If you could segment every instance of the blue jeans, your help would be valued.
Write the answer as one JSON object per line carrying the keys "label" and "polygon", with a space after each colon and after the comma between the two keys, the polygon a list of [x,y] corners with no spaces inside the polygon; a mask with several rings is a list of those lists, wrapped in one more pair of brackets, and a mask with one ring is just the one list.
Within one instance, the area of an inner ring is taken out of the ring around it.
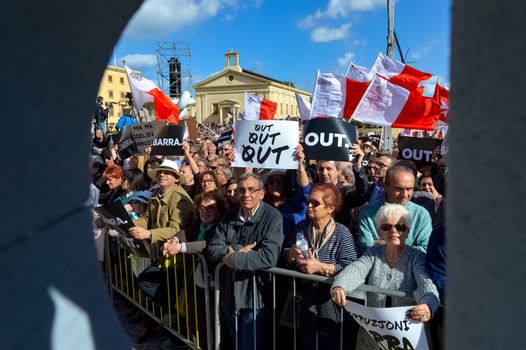
{"label": "blue jeans", "polygon": [[[264,329],[265,309],[256,309],[254,314],[254,309],[242,309],[238,310],[237,323],[237,338],[236,335],[236,314],[234,310],[222,303],[221,302],[222,315],[226,325],[233,340],[237,340],[237,350],[255,350],[264,349],[264,339],[263,335]],[[254,321],[256,333],[254,336]]]}

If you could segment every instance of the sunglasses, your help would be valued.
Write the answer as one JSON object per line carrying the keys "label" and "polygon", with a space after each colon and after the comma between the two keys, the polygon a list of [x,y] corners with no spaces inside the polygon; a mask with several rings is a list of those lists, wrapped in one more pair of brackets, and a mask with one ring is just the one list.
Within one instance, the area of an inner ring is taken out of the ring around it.
{"label": "sunglasses", "polygon": [[402,224],[394,224],[396,225],[388,224],[384,224],[380,225],[380,229],[383,231],[389,231],[392,229],[393,225],[397,231],[400,232],[405,232],[409,229],[408,228],[405,224],[401,223]]}
{"label": "sunglasses", "polygon": [[310,198],[306,200],[307,206],[311,205],[314,209],[315,208],[321,205],[323,203],[319,201],[311,198]]}

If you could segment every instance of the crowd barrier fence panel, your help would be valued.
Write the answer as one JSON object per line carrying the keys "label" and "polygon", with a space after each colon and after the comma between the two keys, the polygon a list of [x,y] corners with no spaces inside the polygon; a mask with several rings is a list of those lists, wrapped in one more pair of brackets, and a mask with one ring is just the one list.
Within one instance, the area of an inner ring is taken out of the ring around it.
{"label": "crowd barrier fence panel", "polygon": [[[213,345],[211,306],[210,285],[207,260],[202,254],[183,254],[177,255],[165,262],[164,274],[166,281],[167,304],[173,307],[164,307],[155,303],[152,299],[142,292],[138,286],[137,276],[133,270],[130,253],[115,239],[107,238],[105,252],[106,272],[109,294],[112,300],[114,291],[118,293],[191,348],[198,349],[205,348],[212,349]],[[202,277],[204,300],[198,300],[198,293],[196,279],[198,275]],[[198,312],[198,303],[204,303],[204,316]],[[190,315],[195,319],[190,325]],[[175,291],[169,287],[175,284]],[[203,338],[207,344],[200,344]],[[205,322],[199,322],[202,316]],[[172,263],[175,268],[168,268]],[[205,329],[199,326],[203,324]]]}
{"label": "crowd barrier fence panel", "polygon": [[[276,276],[284,276],[292,278],[292,297],[293,339],[294,349],[298,349],[298,344],[297,335],[298,325],[296,305],[297,291],[297,280],[301,280],[322,283],[332,285],[333,281],[333,277],[328,277],[310,274],[306,274],[291,270],[276,267],[262,270],[271,274],[272,282],[272,304],[271,308],[272,316],[272,349],[276,349],[276,331],[278,320],[276,313],[276,307],[277,303],[276,296]],[[214,276],[215,296],[215,302],[214,307],[215,311],[214,332],[215,335],[214,350],[221,350],[221,328],[220,305],[221,299],[220,288],[220,269],[227,265],[221,263],[217,265]],[[413,298],[404,292],[385,289],[367,285],[364,284],[346,296],[356,299],[362,300],[367,304],[367,293],[375,293],[413,302]],[[339,322],[340,332],[340,340],[339,338],[340,349],[343,349],[343,322]],[[236,349],[238,348],[237,339],[237,322],[238,310],[236,310],[235,325],[236,336],[234,340]],[[253,295],[255,296],[256,285],[254,272],[252,276]],[[340,319],[343,320],[344,309],[340,309]],[[316,345],[318,349],[318,330],[316,330]],[[255,319],[256,308],[254,300],[253,313]],[[254,336],[254,349],[256,349],[256,337]],[[256,330],[256,322],[254,322],[254,335]]]}

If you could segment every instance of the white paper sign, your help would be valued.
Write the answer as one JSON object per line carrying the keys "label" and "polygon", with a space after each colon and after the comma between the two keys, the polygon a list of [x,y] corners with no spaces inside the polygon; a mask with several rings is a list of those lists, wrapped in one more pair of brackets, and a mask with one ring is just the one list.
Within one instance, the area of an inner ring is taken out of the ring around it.
{"label": "white paper sign", "polygon": [[406,318],[406,311],[412,308],[411,306],[405,307],[379,308],[367,307],[347,300],[345,308],[353,317],[359,325],[363,327],[376,342],[380,349],[386,350],[395,349],[401,349],[428,350],[427,339],[424,330],[423,323],[417,323]]}
{"label": "white paper sign", "polygon": [[299,143],[298,137],[299,133],[299,129],[298,122],[294,121],[272,120],[255,121],[251,120],[241,120],[236,122],[235,127],[235,146],[236,158],[233,167],[247,167],[277,169],[298,169],[298,162],[293,158],[294,149]]}

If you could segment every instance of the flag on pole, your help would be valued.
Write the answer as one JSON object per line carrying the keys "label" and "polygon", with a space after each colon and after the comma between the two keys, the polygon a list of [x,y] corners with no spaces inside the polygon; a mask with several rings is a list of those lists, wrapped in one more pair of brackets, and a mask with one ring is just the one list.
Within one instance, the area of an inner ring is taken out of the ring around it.
{"label": "flag on pole", "polygon": [[302,121],[308,121],[310,118],[311,105],[310,102],[305,100],[300,94],[296,93],[295,96],[296,94],[297,103],[300,115]]}
{"label": "flag on pole", "polygon": [[155,106],[156,116],[156,120],[162,120],[178,124],[180,110],[152,81],[143,77],[130,69],[129,67],[125,66],[126,72],[134,101],[135,106],[138,110],[142,108],[145,103],[149,102],[153,102]]}
{"label": "flag on pole", "polygon": [[401,86],[394,84],[380,75],[376,75],[373,79],[356,109],[352,118],[363,123],[377,125],[385,127],[425,130],[435,130],[439,112],[438,104],[431,98],[424,97],[421,92],[421,89],[416,88],[411,91]]}
{"label": "flag on pole", "polygon": [[348,70],[348,74],[346,78],[345,100],[343,118],[348,119],[351,117],[368,87],[370,82],[374,76],[368,68],[351,63]]}
{"label": "flag on pole", "polygon": [[266,99],[263,99],[257,96],[251,94],[245,93],[244,96],[244,105],[243,120],[273,120],[274,118],[277,107],[277,103]]}
{"label": "flag on pole", "polygon": [[416,88],[420,82],[430,79],[432,74],[420,71],[408,65],[386,56],[380,52],[376,60],[371,69],[371,73],[380,75],[387,79],[392,83],[410,90]]}
{"label": "flag on pole", "polygon": [[318,70],[314,90],[310,115],[310,118],[323,117],[342,118],[344,108],[346,83],[345,78],[341,75],[329,73],[320,73]]}
{"label": "flag on pole", "polygon": [[449,110],[449,90],[444,87],[437,82],[434,93],[433,98],[436,101],[440,104],[440,113],[439,120],[445,123],[447,123],[448,119],[447,118]]}

